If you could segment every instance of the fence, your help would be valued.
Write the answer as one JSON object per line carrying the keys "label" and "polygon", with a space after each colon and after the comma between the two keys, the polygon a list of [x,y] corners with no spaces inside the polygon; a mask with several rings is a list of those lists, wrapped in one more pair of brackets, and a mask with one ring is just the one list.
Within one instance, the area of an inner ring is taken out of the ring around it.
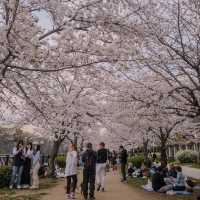
{"label": "fence", "polygon": [[[0,166],[3,166],[12,165],[13,160],[13,156],[8,154],[0,154]],[[49,156],[43,155],[41,157],[41,164],[47,163],[48,165],[49,161]]]}
{"label": "fence", "polygon": [[0,155],[0,166],[8,165],[11,164],[13,160],[13,156],[6,154],[7,155],[3,154],[5,155]]}

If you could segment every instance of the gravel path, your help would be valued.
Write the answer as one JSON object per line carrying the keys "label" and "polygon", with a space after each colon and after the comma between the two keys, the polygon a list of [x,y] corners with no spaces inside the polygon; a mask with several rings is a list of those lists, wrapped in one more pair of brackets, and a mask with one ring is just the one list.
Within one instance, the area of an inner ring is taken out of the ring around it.
{"label": "gravel path", "polygon": [[[166,195],[153,193],[149,193],[142,190],[141,189],[132,187],[127,184],[121,183],[118,176],[114,176],[110,174],[110,175],[107,176],[107,183],[106,192],[102,193],[98,192],[97,194],[96,192],[96,200],[177,200],[176,198]],[[64,186],[65,188],[65,181],[63,180],[59,185],[52,189],[51,190],[48,195],[43,197],[42,200],[66,200]],[[77,199],[79,200],[83,200],[83,197],[80,196],[80,193],[77,193]],[[181,199],[182,200],[186,200],[185,198]],[[187,200],[189,199],[191,198],[187,198]]]}
{"label": "gravel path", "polygon": [[193,168],[186,166],[182,166],[183,172],[186,176],[197,179],[200,179],[200,169]]}

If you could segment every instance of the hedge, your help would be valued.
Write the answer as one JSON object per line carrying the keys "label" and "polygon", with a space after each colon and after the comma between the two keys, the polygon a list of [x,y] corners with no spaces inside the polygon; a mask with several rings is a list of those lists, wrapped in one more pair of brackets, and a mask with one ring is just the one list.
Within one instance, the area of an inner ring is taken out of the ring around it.
{"label": "hedge", "polygon": [[6,187],[10,185],[9,184],[11,176],[12,171],[11,167],[7,166],[0,166],[0,188]]}
{"label": "hedge", "polygon": [[142,155],[137,155],[129,158],[129,162],[131,162],[133,166],[137,168],[141,168],[142,164],[144,161],[144,156]]}
{"label": "hedge", "polygon": [[55,162],[58,166],[60,168],[65,168],[66,164],[66,157],[64,156],[57,156],[55,160]]}
{"label": "hedge", "polygon": [[190,150],[182,150],[178,151],[176,155],[176,159],[181,163],[196,163],[198,159],[198,153],[194,151]]}

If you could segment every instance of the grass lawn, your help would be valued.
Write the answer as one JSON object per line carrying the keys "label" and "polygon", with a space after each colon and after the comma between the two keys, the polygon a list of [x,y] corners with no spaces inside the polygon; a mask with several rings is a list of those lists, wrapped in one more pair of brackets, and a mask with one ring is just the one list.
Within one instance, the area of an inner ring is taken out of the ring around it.
{"label": "grass lawn", "polygon": [[200,169],[200,164],[198,163],[195,164],[194,162],[191,166],[193,168]]}
{"label": "grass lawn", "polygon": [[131,186],[137,188],[139,190],[141,190],[141,192],[148,193],[148,195],[150,195],[152,199],[155,198],[155,200],[194,200],[194,197],[192,196],[180,196],[176,195],[172,196],[164,194],[162,194],[154,192],[147,192],[142,189],[141,186],[146,184],[147,183],[147,179],[139,178],[131,178],[133,179],[129,179],[128,182],[130,185]]}
{"label": "grass lawn", "polygon": [[40,185],[40,189],[38,190],[30,190],[26,189],[18,190],[11,190],[7,188],[0,189],[0,200],[40,200],[42,196],[48,194],[48,189],[55,186],[58,182],[58,180],[57,179],[45,178],[46,179],[41,179]]}

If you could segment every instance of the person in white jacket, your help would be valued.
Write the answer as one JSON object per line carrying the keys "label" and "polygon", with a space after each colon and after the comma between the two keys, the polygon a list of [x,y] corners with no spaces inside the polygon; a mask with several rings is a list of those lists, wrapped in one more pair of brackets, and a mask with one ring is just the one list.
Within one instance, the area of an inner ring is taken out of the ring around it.
{"label": "person in white jacket", "polygon": [[75,199],[75,191],[77,184],[77,174],[78,168],[77,170],[78,162],[78,157],[75,145],[74,144],[70,144],[68,150],[67,156],[66,158],[66,162],[65,175],[67,179],[67,198],[70,199]]}
{"label": "person in white jacket", "polygon": [[39,178],[38,174],[40,167],[40,145],[37,145],[36,147],[36,151],[33,155],[32,160],[32,184],[31,189],[38,189],[39,187]]}

